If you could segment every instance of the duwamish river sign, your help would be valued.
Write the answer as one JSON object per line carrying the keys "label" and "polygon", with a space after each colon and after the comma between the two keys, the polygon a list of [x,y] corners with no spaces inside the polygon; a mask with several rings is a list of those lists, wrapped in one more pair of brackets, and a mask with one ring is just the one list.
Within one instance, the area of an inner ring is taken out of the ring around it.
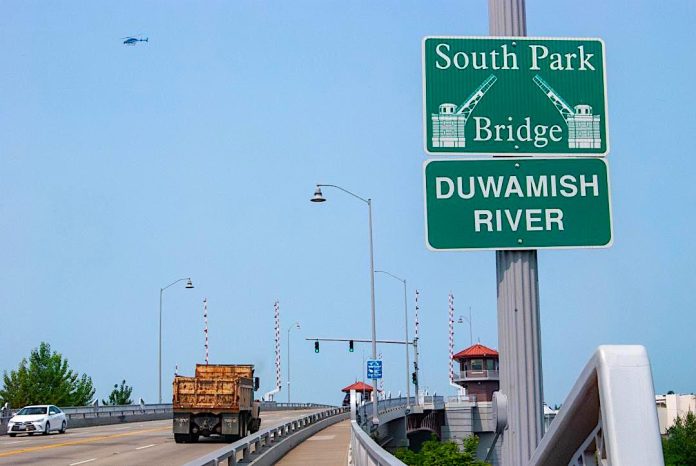
{"label": "duwamish river sign", "polygon": [[608,166],[604,158],[505,158],[496,159],[428,160],[424,163],[425,223],[427,248],[440,251],[496,249],[528,249],[610,247],[612,240],[612,222]]}

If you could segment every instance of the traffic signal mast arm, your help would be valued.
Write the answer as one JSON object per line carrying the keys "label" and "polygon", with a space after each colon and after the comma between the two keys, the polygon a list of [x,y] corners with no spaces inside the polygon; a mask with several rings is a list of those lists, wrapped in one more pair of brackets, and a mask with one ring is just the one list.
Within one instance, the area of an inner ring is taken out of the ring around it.
{"label": "traffic signal mast arm", "polygon": [[[372,343],[371,339],[332,338],[305,338],[306,341],[322,341],[345,342],[350,342],[350,341],[362,343]],[[402,340],[376,340],[376,343],[389,344],[405,344],[414,345],[416,340],[406,342]]]}

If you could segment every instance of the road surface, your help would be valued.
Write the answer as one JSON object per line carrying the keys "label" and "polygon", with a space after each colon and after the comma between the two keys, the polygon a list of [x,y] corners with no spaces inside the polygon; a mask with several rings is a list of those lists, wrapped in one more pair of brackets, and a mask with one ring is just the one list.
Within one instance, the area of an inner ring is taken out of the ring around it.
{"label": "road surface", "polygon": [[[47,436],[37,435],[32,436],[20,435],[16,437],[0,436],[0,465],[56,465],[73,466],[84,465],[88,466],[107,465],[180,465],[225,446],[220,440],[202,437],[197,444],[175,444],[173,437],[171,420],[164,420],[82,428],[68,429],[65,434],[53,433]],[[261,429],[264,429],[319,410],[263,411]]]}

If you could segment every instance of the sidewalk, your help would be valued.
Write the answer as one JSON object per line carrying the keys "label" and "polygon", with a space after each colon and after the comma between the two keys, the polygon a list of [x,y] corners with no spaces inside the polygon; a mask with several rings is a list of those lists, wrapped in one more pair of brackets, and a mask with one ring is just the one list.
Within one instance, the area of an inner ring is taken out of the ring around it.
{"label": "sidewalk", "polygon": [[320,431],[293,449],[279,461],[275,464],[285,466],[303,466],[312,465],[341,466],[347,464],[348,456],[348,449],[350,441],[350,431],[351,427],[350,420],[346,420],[333,425],[325,429]]}

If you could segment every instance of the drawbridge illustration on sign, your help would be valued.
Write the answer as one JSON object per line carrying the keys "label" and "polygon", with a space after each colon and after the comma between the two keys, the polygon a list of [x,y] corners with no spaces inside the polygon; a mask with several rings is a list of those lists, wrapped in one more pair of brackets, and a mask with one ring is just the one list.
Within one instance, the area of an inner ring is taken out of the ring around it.
{"label": "drawbridge illustration on sign", "polygon": [[595,149],[601,149],[600,116],[593,114],[591,105],[582,104],[576,105],[572,109],[556,91],[537,74],[533,79],[534,83],[538,86],[551,101],[563,118],[568,128],[568,147],[571,149],[582,149],[586,148]]}
{"label": "drawbridge illustration on sign", "polygon": [[496,75],[490,75],[460,106],[450,103],[444,103],[440,105],[438,114],[431,114],[432,126],[432,147],[466,147],[465,130],[465,125],[477,104],[481,101],[484,96],[497,80]]}

